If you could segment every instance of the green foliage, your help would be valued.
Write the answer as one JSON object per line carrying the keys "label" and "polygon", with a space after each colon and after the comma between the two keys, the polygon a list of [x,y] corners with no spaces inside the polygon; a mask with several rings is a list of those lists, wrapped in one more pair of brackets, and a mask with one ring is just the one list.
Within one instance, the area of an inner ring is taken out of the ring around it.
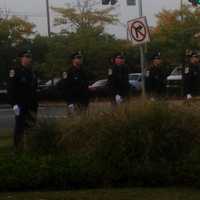
{"label": "green foliage", "polygon": [[72,52],[79,50],[81,51],[84,56],[84,64],[86,68],[86,69],[90,74],[93,79],[96,78],[103,78],[107,77],[107,71],[109,63],[109,60],[113,54],[119,51],[125,51],[129,48],[126,41],[121,41],[116,39],[112,36],[111,35],[102,33],[101,29],[87,28],[85,29],[80,29],[75,33],[73,33],[69,34],[68,39],[68,43],[69,51]]}
{"label": "green foliage", "polygon": [[0,79],[5,81],[8,73],[8,67],[10,67],[13,63],[13,61],[17,54],[16,50],[18,45],[26,38],[32,34],[33,32],[34,25],[26,21],[16,17],[11,17],[13,18],[9,18],[1,19],[0,22],[0,71]]}
{"label": "green foliage", "polygon": [[65,8],[52,8],[54,11],[61,15],[61,17],[56,18],[55,23],[57,25],[64,25],[62,24],[72,25],[77,31],[77,29],[88,28],[93,28],[98,27],[102,28],[107,24],[113,24],[118,21],[116,16],[110,13],[114,9],[111,7],[104,9],[97,9],[98,1],[94,0],[85,0],[79,1],[77,0],[75,4],[65,4],[68,6]]}
{"label": "green foliage", "polygon": [[1,199],[6,199],[19,200],[23,199],[34,200],[42,199],[49,200],[69,200],[67,199],[74,200],[81,200],[85,199],[90,200],[114,200],[112,199],[119,200],[123,200],[121,199],[130,200],[136,199],[143,200],[170,200],[168,199],[175,200],[179,199],[184,200],[199,200],[200,196],[200,192],[199,189],[179,187],[153,188],[141,188],[137,187],[135,188],[110,188],[85,190],[59,191],[53,191],[31,192],[19,192],[15,193],[11,192],[7,193],[1,193],[0,196]]}
{"label": "green foliage", "polygon": [[19,42],[26,38],[26,37],[31,35],[33,32],[34,25],[20,18],[16,17],[11,17],[13,18],[6,18],[1,20],[0,23],[0,36],[1,40],[5,41],[10,40],[15,43]]}
{"label": "green foliage", "polygon": [[139,102],[128,104],[114,110],[94,111],[55,122],[41,122],[29,135],[27,142],[27,154],[18,156],[8,160],[2,158],[0,166],[0,178],[5,181],[0,184],[0,189],[39,188],[58,188],[62,189],[91,187],[114,186],[150,186],[173,185],[198,186],[200,183],[198,178],[200,173],[200,165],[199,161],[200,151],[199,139],[200,123],[199,109],[196,105],[188,107],[184,105],[171,105],[161,102],[155,103]]}
{"label": "green foliage", "polygon": [[46,154],[55,154],[62,150],[60,149],[59,148],[58,142],[59,134],[59,129],[60,129],[57,123],[57,122],[51,120],[51,123],[50,121],[46,122],[46,121],[39,122],[39,123],[29,136],[28,150],[33,151],[36,153],[37,153],[41,154],[42,152]]}
{"label": "green foliage", "polygon": [[[14,18],[3,19],[0,23],[0,41],[1,45],[0,64],[1,64],[0,73],[1,79],[7,80],[8,68],[14,65],[18,62],[17,55],[18,50],[22,48],[32,49],[34,66],[38,73],[41,79],[52,79],[61,75],[61,72],[66,71],[71,65],[70,55],[75,52],[81,51],[84,56],[84,67],[88,74],[90,80],[94,80],[107,77],[107,69],[110,64],[110,57],[115,53],[120,51],[127,52],[130,48],[130,52],[136,55],[129,42],[117,39],[112,35],[104,33],[104,26],[107,24],[112,24],[118,21],[117,20],[116,16],[112,14],[112,8],[108,8],[100,10],[96,9],[96,2],[89,0],[83,0],[78,6],[68,5],[67,8],[54,8],[55,11],[61,14],[61,18],[65,19],[76,26],[75,30],[71,31],[62,30],[59,34],[51,34],[50,38],[43,36],[37,35],[33,38],[28,37],[33,33],[34,25],[27,22],[19,18],[14,17]],[[134,67],[138,56],[129,55],[129,59],[132,67]]]}
{"label": "green foliage", "polygon": [[200,31],[199,24],[200,26],[200,13],[199,9],[192,9],[188,6],[183,6],[182,10],[164,10],[157,15],[158,22],[156,27],[152,31],[152,41],[150,45],[150,50],[156,49],[161,51],[164,59],[169,62],[180,62],[180,63],[184,61],[184,57],[187,49],[198,49],[200,46],[199,42],[197,35]]}
{"label": "green foliage", "polygon": [[56,36],[53,36],[49,39],[47,44],[47,48],[45,52],[44,59],[44,63],[42,63],[41,69],[45,75],[49,78],[52,78],[60,76],[62,71],[66,70],[67,66],[68,49],[67,46],[67,38],[64,36],[60,36],[54,35]]}
{"label": "green foliage", "polygon": [[[107,70],[109,63],[110,57],[115,53],[119,51],[127,51],[132,48],[127,41],[119,40],[108,34],[102,32],[101,28],[83,28],[76,31],[78,32],[68,34],[67,36],[62,34],[58,35],[54,35],[50,38],[38,36],[33,40],[33,50],[35,64],[40,74],[47,78],[51,78],[56,76],[60,76],[61,72],[66,71],[71,65],[71,54],[74,52],[81,51],[84,57],[83,60],[84,68],[89,74],[90,79],[94,79],[103,78],[107,77]],[[133,67],[135,59],[131,58],[136,54],[133,51],[133,55],[129,55],[131,61]]]}

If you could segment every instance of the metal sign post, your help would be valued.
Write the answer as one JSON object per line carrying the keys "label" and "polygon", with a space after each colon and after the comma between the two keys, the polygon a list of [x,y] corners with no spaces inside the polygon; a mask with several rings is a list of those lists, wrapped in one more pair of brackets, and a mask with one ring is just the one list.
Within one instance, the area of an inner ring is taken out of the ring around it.
{"label": "metal sign post", "polygon": [[150,35],[148,26],[147,22],[146,17],[142,17],[128,21],[128,33],[127,35],[129,40],[132,40],[133,44],[136,45],[142,45],[148,43],[146,42],[150,42]]}
{"label": "metal sign post", "polygon": [[142,88],[142,97],[144,98],[146,97],[145,84],[145,57],[144,48],[144,44],[148,44],[146,43],[150,42],[150,34],[148,25],[147,20],[145,16],[142,16],[142,0],[138,0],[139,10],[139,18],[128,21],[128,25],[127,34],[128,39],[132,41],[134,45],[139,45],[140,53],[141,72],[142,80],[141,86]]}
{"label": "metal sign post", "polygon": [[[145,59],[144,54],[144,46],[142,45],[140,45],[140,58],[141,66],[142,82],[142,97],[144,98],[146,97],[145,82],[145,72],[144,63]],[[142,5],[142,0],[138,0],[139,11],[139,15],[141,18],[143,14]]]}

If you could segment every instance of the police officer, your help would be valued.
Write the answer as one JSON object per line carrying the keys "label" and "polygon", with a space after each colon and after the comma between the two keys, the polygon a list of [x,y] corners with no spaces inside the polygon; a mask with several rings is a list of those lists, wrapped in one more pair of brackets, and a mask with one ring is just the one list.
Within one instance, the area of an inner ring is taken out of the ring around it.
{"label": "police officer", "polygon": [[83,110],[84,110],[88,107],[89,101],[89,88],[88,90],[89,82],[86,73],[83,68],[82,63],[82,57],[80,53],[78,52],[79,53],[74,53],[71,58],[72,60],[72,65],[67,72],[63,72],[63,95],[64,99],[67,103],[70,113],[74,112],[76,108]]}
{"label": "police officer", "polygon": [[129,93],[129,88],[128,68],[126,64],[125,63],[125,59],[123,54],[121,53],[117,53],[113,58],[112,62],[113,64],[111,68],[108,73],[109,84],[114,102],[114,103],[119,104],[123,102],[126,97],[128,97]]}
{"label": "police officer", "polygon": [[34,123],[35,123],[38,105],[37,96],[36,89],[37,91],[37,77],[35,73],[32,68],[32,56],[31,51],[27,50],[29,51],[24,51],[20,53],[20,64],[14,68],[10,69],[9,73],[8,92],[10,103],[11,104],[15,114],[15,118],[14,139],[14,145],[17,151],[18,150],[23,150],[24,146],[24,135],[27,128],[31,128]]}
{"label": "police officer", "polygon": [[145,76],[145,81],[147,93],[153,98],[156,96],[162,95],[164,93],[165,89],[165,84],[166,74],[164,70],[165,70],[161,64],[162,64],[162,59],[161,61],[160,53],[157,53],[152,56],[152,60],[150,66],[147,68]]}
{"label": "police officer", "polygon": [[184,95],[185,93],[187,99],[191,99],[193,97],[191,96],[199,95],[200,93],[200,63],[199,56],[197,52],[193,51],[189,56],[189,63],[184,67],[183,74],[184,91]]}

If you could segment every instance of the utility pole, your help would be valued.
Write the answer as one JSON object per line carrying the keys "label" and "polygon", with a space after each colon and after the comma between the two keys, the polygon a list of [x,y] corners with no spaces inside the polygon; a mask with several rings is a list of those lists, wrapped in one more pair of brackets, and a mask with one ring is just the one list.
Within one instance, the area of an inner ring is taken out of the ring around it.
{"label": "utility pole", "polygon": [[[142,82],[142,97],[146,98],[144,97],[146,97],[145,84],[145,68],[144,64],[145,62],[144,50],[144,46],[142,45],[140,45],[140,58],[141,66]],[[143,11],[142,7],[143,9],[142,4],[142,0],[138,0],[139,12],[139,17],[142,17],[143,15]]]}
{"label": "utility pole", "polygon": [[51,35],[51,30],[50,21],[50,17],[49,4],[49,0],[46,0],[46,5],[47,19],[47,23],[48,37],[52,36]]}
{"label": "utility pole", "polygon": [[180,0],[180,7],[182,10],[183,6],[183,0]]}
{"label": "utility pole", "polygon": [[183,9],[183,0],[180,0],[180,5],[181,17],[181,21],[182,23],[184,19],[183,18],[183,11],[182,13]]}

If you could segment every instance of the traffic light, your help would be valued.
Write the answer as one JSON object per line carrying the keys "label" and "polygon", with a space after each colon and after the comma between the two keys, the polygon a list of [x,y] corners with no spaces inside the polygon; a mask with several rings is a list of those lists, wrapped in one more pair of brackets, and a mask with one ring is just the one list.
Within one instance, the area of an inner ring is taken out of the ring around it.
{"label": "traffic light", "polygon": [[117,0],[102,0],[102,5],[111,5],[109,4],[114,5],[119,1]]}
{"label": "traffic light", "polygon": [[111,0],[111,5],[115,5],[116,4],[118,0]]}
{"label": "traffic light", "polygon": [[111,0],[102,0],[102,5],[109,5],[110,1]]}
{"label": "traffic light", "polygon": [[127,5],[129,6],[136,5],[136,0],[127,0]]}
{"label": "traffic light", "polygon": [[187,0],[191,3],[192,3],[193,6],[198,6],[196,5],[200,4],[200,0]]}

